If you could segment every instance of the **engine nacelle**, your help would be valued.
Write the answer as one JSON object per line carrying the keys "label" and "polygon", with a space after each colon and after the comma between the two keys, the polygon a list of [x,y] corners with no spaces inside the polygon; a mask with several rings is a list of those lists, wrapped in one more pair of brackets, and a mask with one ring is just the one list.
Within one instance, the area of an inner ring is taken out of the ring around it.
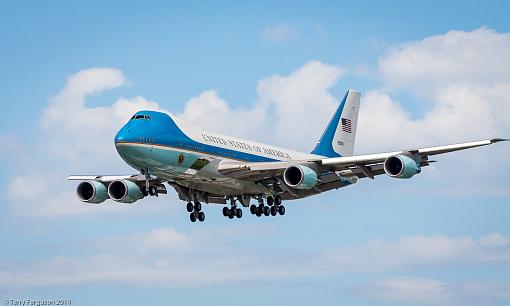
{"label": "engine nacelle", "polygon": [[421,172],[421,169],[419,165],[415,160],[410,157],[403,155],[392,156],[387,158],[384,163],[384,170],[386,174],[392,177],[399,178],[410,178],[414,175]]}
{"label": "engine nacelle", "polygon": [[97,181],[90,180],[86,181],[80,183],[77,187],[76,192],[77,196],[80,200],[84,202],[97,204],[103,202],[109,198],[106,186],[102,183]]}
{"label": "engine nacelle", "polygon": [[302,165],[298,165],[294,166],[291,166],[286,169],[285,170],[283,175],[284,181],[287,185],[293,188],[300,189],[310,189],[314,187],[318,182],[317,173],[312,169],[306,166]]}
{"label": "engine nacelle", "polygon": [[111,182],[108,187],[108,194],[112,200],[123,203],[132,203],[138,200],[143,198],[143,193],[139,186],[135,183],[131,181],[127,180],[117,180]]}

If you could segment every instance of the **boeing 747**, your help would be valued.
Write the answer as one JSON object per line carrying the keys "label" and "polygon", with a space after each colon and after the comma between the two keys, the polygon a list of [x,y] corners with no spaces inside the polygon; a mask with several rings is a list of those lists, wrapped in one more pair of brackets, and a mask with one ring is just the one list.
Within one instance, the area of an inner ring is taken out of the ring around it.
{"label": "boeing 747", "polygon": [[424,148],[415,148],[392,152],[361,155],[353,155],[360,102],[360,91],[348,90],[328,124],[319,141],[311,153],[304,153],[206,131],[167,113],[152,111],[139,111],[122,127],[115,137],[115,147],[120,156],[128,165],[137,170],[137,174],[113,176],[89,175],[72,175],[67,179],[83,181],[77,186],[76,192],[79,199],[84,202],[98,204],[108,199],[122,203],[132,203],[147,197],[168,193],[165,184],[174,188],[181,200],[185,201],[191,222],[204,221],[206,216],[202,210],[202,203],[223,205],[223,215],[231,219],[243,217],[242,207],[249,207],[250,213],[257,216],[284,215],[286,211],[282,201],[295,200],[351,185],[363,178],[372,178],[382,174],[401,179],[408,179],[419,173],[432,162],[430,156],[492,144],[504,140],[499,138]]}

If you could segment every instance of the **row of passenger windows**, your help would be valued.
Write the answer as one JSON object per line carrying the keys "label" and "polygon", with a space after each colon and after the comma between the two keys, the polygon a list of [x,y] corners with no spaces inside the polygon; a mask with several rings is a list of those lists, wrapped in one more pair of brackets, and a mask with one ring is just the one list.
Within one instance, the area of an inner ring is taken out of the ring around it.
{"label": "row of passenger windows", "polygon": [[144,142],[148,142],[155,143],[156,141],[156,139],[154,138],[142,137],[138,137],[139,141]]}
{"label": "row of passenger windows", "polygon": [[135,115],[131,117],[131,120],[136,120],[140,119],[151,120],[151,117],[148,115]]}
{"label": "row of passenger windows", "polygon": [[175,144],[180,147],[194,149],[200,151],[204,151],[204,148],[200,146],[198,146],[187,144],[183,144],[178,142]]}
{"label": "row of passenger windows", "polygon": [[[220,150],[216,152],[217,155],[225,157],[230,157],[236,159],[243,159],[238,156],[237,152],[233,152]],[[175,144],[179,147],[192,149],[196,150],[200,152],[204,152],[205,151],[204,147],[200,146],[197,146],[184,143],[185,144],[178,142]],[[264,160],[263,159],[259,157],[256,161],[258,161],[262,162]]]}

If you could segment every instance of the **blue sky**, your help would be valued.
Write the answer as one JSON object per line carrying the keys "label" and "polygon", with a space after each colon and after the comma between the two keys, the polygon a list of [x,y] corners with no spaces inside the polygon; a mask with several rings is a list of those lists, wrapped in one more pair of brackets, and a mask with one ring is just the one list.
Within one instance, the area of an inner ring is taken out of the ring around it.
{"label": "blue sky", "polygon": [[348,3],[277,3],[237,4],[228,2],[179,4],[165,2],[135,3],[90,1],[86,2],[0,3],[0,99],[4,108],[0,126],[1,164],[4,171],[0,201],[0,298],[71,298],[74,305],[136,305],[149,302],[196,305],[219,304],[335,305],[342,303],[353,305],[507,305],[510,301],[510,213],[509,166],[503,163],[510,150],[507,143],[436,158],[439,162],[411,180],[399,180],[383,177],[310,198],[288,203],[285,217],[257,219],[248,214],[233,222],[221,216],[220,207],[206,207],[207,219],[203,224],[190,224],[184,206],[174,194],[125,206],[111,203],[95,206],[82,204],[74,196],[75,184],[64,181],[69,173],[89,174],[130,173],[131,169],[117,156],[111,140],[115,132],[137,108],[164,109],[212,130],[310,151],[346,88],[356,88],[363,92],[356,152],[363,153],[493,137],[510,137],[510,76],[510,27],[507,2],[450,1],[425,3],[408,1]]}

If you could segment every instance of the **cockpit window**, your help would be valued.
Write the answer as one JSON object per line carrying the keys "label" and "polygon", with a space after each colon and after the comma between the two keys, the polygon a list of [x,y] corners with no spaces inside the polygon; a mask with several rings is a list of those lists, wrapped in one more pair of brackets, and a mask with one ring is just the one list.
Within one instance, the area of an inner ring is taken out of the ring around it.
{"label": "cockpit window", "polygon": [[148,115],[135,115],[131,117],[131,120],[136,120],[140,119],[151,120],[151,117]]}

